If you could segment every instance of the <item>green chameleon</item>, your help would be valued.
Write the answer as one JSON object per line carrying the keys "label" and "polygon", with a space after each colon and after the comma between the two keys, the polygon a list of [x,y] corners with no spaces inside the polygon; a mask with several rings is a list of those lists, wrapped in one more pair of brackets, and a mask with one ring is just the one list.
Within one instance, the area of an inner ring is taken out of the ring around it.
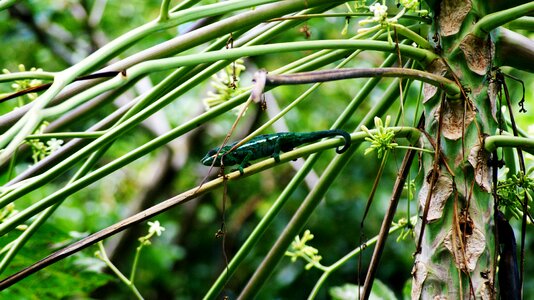
{"label": "green chameleon", "polygon": [[[336,129],[337,130],[328,130],[305,133],[300,133],[284,132],[272,134],[259,135],[230,152],[228,151],[239,142],[232,143],[225,146],[219,151],[218,147],[211,150],[207,153],[201,161],[205,166],[221,166],[221,157],[225,166],[230,166],[239,164],[238,168],[241,174],[243,174],[243,168],[249,165],[249,161],[251,161],[266,157],[272,156],[276,162],[280,162],[280,151],[287,152],[300,145],[313,142],[328,137],[342,136],[345,141],[345,145],[341,148],[336,149],[336,153],[342,153],[347,150],[351,143],[351,139],[350,134],[345,131]],[[220,153],[215,160],[215,157],[218,151]]]}

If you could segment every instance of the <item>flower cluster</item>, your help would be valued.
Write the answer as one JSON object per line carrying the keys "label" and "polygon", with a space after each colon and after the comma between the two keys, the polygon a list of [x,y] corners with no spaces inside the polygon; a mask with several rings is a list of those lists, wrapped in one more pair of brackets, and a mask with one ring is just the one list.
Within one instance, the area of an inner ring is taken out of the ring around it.
{"label": "flower cluster", "polygon": [[420,4],[419,0],[400,0],[399,4],[402,5],[402,9],[401,9],[393,16],[388,18],[388,7],[385,0],[381,3],[377,2],[371,5],[368,9],[374,15],[369,19],[363,20],[359,22],[359,26],[364,26],[368,24],[374,24],[374,26],[367,28],[359,28],[358,33],[362,34],[366,34],[377,31],[383,29],[387,29],[388,33],[388,41],[392,42],[391,41],[390,30],[392,27],[403,28],[405,27],[399,24],[398,25],[398,20],[404,16],[408,11],[412,11],[421,15],[422,16],[426,16],[429,12],[425,10],[418,10],[417,8]]}
{"label": "flower cluster", "polygon": [[388,127],[390,123],[390,116],[388,115],[385,120],[385,124],[383,124],[381,119],[377,117],[374,118],[375,126],[377,130],[377,133],[373,134],[366,126],[362,125],[361,127],[362,131],[364,131],[370,136],[364,139],[371,142],[371,146],[365,150],[364,155],[376,150],[378,154],[378,158],[382,158],[382,157],[386,152],[395,148],[399,145],[394,141],[395,134],[393,130]]}
{"label": "flower cluster", "polygon": [[521,172],[513,175],[509,178],[499,181],[497,187],[497,193],[499,200],[499,208],[503,211],[507,211],[513,215],[516,219],[521,219],[523,214],[523,202],[526,196],[529,203],[532,201],[531,193],[534,192],[534,179],[529,176],[533,169],[531,169],[526,175]]}
{"label": "flower cluster", "polygon": [[230,65],[226,67],[223,71],[218,74],[214,74],[212,77],[211,85],[215,88],[215,92],[210,91],[207,93],[207,97],[203,100],[206,109],[209,109],[221,104],[235,96],[241,94],[245,89],[239,87],[239,79],[241,72],[245,70],[246,68],[242,59],[238,59]]}
{"label": "flower cluster", "polygon": [[[15,93],[17,92],[25,90],[42,84],[42,81],[37,79],[26,79],[24,80],[16,80],[11,86]],[[37,98],[37,93],[29,93],[25,95],[30,102]],[[23,64],[19,64],[18,67],[19,72],[25,72],[26,68]],[[22,106],[27,103],[21,98],[23,97],[19,97],[18,107]],[[29,70],[32,72],[41,72],[43,69],[33,67]],[[11,73],[8,69],[4,69],[1,71],[5,74],[9,74]]]}
{"label": "flower cluster", "polygon": [[414,231],[413,231],[417,222],[417,216],[414,216],[409,219],[403,218],[399,219],[397,223],[393,223],[393,226],[397,226],[402,227],[402,231],[401,232],[396,240],[398,242],[407,238],[408,237],[414,237]]}
{"label": "flower cluster", "polygon": [[375,3],[369,7],[369,10],[373,13],[374,13],[373,21],[378,22],[382,22],[386,21],[387,17],[387,13],[388,7],[379,3]]}
{"label": "flower cluster", "polygon": [[[30,139],[25,142],[31,147],[32,151],[32,157],[35,163],[43,159],[47,156],[56,151],[61,147],[64,141],[60,139],[53,138],[45,142],[39,139]],[[39,134],[43,133],[45,129],[48,125],[48,122],[44,121],[36,130],[33,134]]]}
{"label": "flower cluster", "polygon": [[305,267],[306,270],[308,270],[315,266],[319,268],[324,268],[320,263],[322,256],[318,255],[318,250],[311,246],[305,244],[314,238],[314,235],[308,230],[306,230],[302,237],[296,236],[294,241],[292,242],[291,247],[292,251],[286,251],[285,255],[290,256],[293,263],[300,257],[309,262]]}
{"label": "flower cluster", "polygon": [[400,4],[408,10],[410,10],[416,8],[419,4],[419,0],[400,0]]}

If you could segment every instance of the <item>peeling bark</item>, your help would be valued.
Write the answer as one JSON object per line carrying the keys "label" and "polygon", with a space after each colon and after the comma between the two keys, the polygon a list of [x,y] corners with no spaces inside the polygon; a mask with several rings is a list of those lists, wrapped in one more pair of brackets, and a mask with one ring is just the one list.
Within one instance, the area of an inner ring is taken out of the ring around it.
{"label": "peeling bark", "polygon": [[[452,179],[448,176],[441,173],[438,177],[436,182],[433,187],[429,207],[427,219],[429,223],[442,217],[444,207],[453,190]],[[421,189],[419,195],[419,202],[421,207],[423,212],[430,185],[429,180],[431,173],[429,173],[426,180]]]}
{"label": "peeling bark", "polygon": [[[436,59],[427,67],[427,71],[433,74],[442,76],[446,75],[447,71],[447,67],[441,59]],[[437,86],[426,83],[424,83],[423,86],[423,103],[425,103],[430,99],[436,95],[439,88]]]}
{"label": "peeling bark", "polygon": [[490,192],[491,190],[491,177],[490,170],[488,164],[489,158],[489,154],[481,145],[480,140],[472,147],[468,159],[469,163],[473,166],[474,170],[475,180],[479,187],[481,187],[483,191]]}
{"label": "peeling bark", "polygon": [[494,48],[490,46],[493,45],[486,40],[483,40],[477,37],[472,34],[467,34],[461,42],[459,46],[465,56],[465,60],[470,70],[475,73],[479,75],[484,75],[488,72],[491,65],[491,57],[494,57]]}
{"label": "peeling bark", "polygon": [[442,36],[450,36],[455,34],[459,32],[462,25],[463,21],[471,9],[471,1],[467,0],[445,0],[441,2],[440,7],[441,11],[439,21],[440,32]]}
{"label": "peeling bark", "polygon": [[[458,236],[457,232],[453,237],[455,230],[451,229],[444,241],[445,246],[453,256],[456,264],[457,268],[470,272],[474,271],[479,257],[483,252],[485,248],[485,244],[486,240],[482,231],[475,227],[474,227],[471,234],[467,234],[462,237]],[[463,241],[460,244],[460,237]]]}
{"label": "peeling bark", "polygon": [[[472,121],[473,121],[476,114],[471,108],[471,105],[466,105],[461,101],[445,101],[440,108],[436,111],[435,116],[436,119],[439,120],[440,109],[444,109],[443,115],[442,132],[444,137],[450,140],[456,140],[460,139],[467,128]],[[465,119],[464,116],[464,109],[465,111]]]}

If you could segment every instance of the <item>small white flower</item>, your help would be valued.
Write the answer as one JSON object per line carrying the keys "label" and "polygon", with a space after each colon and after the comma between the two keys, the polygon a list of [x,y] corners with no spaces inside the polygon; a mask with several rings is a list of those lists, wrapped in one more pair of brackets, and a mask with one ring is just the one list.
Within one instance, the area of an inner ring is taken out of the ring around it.
{"label": "small white flower", "polygon": [[160,236],[165,229],[163,226],[161,226],[159,221],[154,221],[156,222],[148,222],[149,227],[150,226],[149,230],[149,234],[153,234],[154,233],[158,236]]}
{"label": "small white flower", "polygon": [[49,153],[52,153],[59,149],[64,142],[64,141],[59,139],[53,138],[48,141],[47,140],[48,149]]}
{"label": "small white flower", "polygon": [[379,3],[375,3],[369,7],[369,10],[374,13],[374,15],[373,20],[378,22],[383,21],[387,18],[387,11],[388,7]]}
{"label": "small white flower", "polygon": [[418,4],[419,6],[419,1],[417,0],[400,0],[401,5],[405,7],[409,10],[416,7]]}

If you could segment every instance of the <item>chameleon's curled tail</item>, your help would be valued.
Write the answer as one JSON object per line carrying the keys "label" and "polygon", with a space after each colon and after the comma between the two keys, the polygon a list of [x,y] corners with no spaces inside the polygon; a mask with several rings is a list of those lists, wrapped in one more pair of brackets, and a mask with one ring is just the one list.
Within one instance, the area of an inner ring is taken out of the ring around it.
{"label": "chameleon's curled tail", "polygon": [[336,129],[331,131],[332,132],[334,136],[339,135],[343,137],[345,141],[345,143],[341,148],[339,147],[336,148],[336,153],[340,154],[344,152],[350,147],[351,143],[351,137],[349,133],[343,130]]}

